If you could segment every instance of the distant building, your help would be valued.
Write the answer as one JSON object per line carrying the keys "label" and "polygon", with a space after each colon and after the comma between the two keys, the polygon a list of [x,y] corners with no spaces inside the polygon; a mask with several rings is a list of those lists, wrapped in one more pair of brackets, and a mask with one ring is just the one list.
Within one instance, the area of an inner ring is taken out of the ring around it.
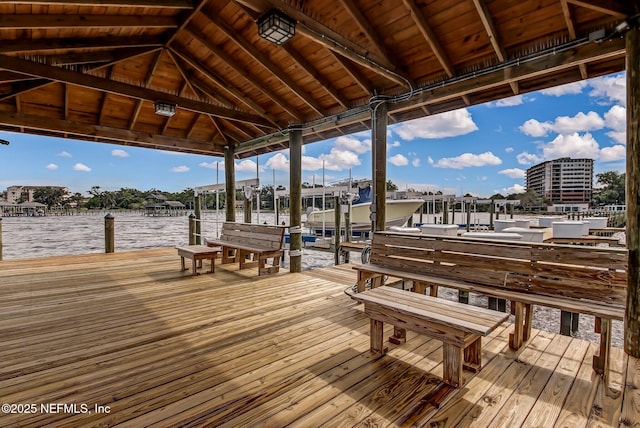
{"label": "distant building", "polygon": [[544,198],[552,204],[566,204],[570,205],[587,204],[591,203],[593,192],[593,170],[594,160],[585,158],[579,159],[561,158],[541,163],[526,170],[526,190],[534,190],[539,196]]}
{"label": "distant building", "polygon": [[69,195],[69,190],[67,187],[55,186],[9,186],[4,194],[5,195],[4,199],[11,204],[16,204],[20,202],[34,202],[33,197],[34,193],[37,189],[44,188],[50,188],[63,190],[65,195]]}

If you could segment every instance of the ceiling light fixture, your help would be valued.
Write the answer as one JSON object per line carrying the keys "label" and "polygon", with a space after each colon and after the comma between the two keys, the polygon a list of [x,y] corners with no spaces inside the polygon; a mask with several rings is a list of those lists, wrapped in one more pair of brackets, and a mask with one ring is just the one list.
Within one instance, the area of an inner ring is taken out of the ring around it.
{"label": "ceiling light fixture", "polygon": [[156,101],[154,105],[155,109],[155,113],[162,116],[171,117],[175,115],[176,111],[176,104],[171,103],[163,101]]}
{"label": "ceiling light fixture", "polygon": [[272,9],[257,20],[259,36],[277,45],[282,45],[291,39],[295,34],[295,27],[296,21],[277,9]]}

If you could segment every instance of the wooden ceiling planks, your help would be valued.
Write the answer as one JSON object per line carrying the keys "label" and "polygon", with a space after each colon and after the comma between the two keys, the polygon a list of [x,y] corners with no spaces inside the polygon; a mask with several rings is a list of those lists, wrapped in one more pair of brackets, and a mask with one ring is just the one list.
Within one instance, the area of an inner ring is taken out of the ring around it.
{"label": "wooden ceiling planks", "polygon": [[[577,47],[568,54],[545,57],[543,49],[583,38],[599,28],[609,31],[625,17],[639,13],[639,1],[551,0],[310,0],[303,3],[280,0],[134,0],[105,0],[99,2],[61,0],[53,1],[0,1],[0,106],[0,126],[4,129],[177,150],[221,156],[225,145],[235,145],[238,157],[282,149],[289,124],[313,123],[304,134],[305,143],[367,129],[369,116],[365,106],[372,95],[400,95],[414,90],[413,99],[390,105],[389,114],[393,122],[406,120],[624,69],[624,51],[613,41]],[[255,20],[271,8],[278,8],[298,20],[295,37],[284,46],[277,46],[259,37]],[[155,115],[153,104],[159,98],[178,103],[177,114],[170,119]],[[511,65],[508,61],[537,53],[542,57],[532,64]],[[443,88],[428,89],[436,82]],[[469,79],[470,71],[479,75]]]}

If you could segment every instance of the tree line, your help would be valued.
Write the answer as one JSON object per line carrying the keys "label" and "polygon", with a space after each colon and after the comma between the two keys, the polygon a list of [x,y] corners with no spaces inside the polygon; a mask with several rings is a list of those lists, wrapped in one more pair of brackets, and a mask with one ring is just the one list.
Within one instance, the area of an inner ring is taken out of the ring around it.
{"label": "tree line", "polygon": [[[89,197],[85,197],[79,192],[69,195],[59,188],[53,187],[42,187],[34,190],[33,200],[45,204],[50,209],[56,207],[64,208],[71,207],[90,209],[142,209],[149,201],[150,196],[160,194],[168,200],[181,202],[187,209],[193,209],[194,199],[194,189],[188,188],[178,192],[168,192],[155,189],[144,191],[131,188],[123,188],[114,191],[104,190],[99,186],[94,186],[88,191]],[[593,192],[593,205],[622,204],[625,200],[625,174],[612,171],[596,174],[596,187]],[[523,193],[515,193],[507,195],[497,194],[493,195],[488,199],[520,200],[521,207],[528,208],[543,206],[551,203],[531,189]],[[226,193],[220,192],[216,201],[216,194],[206,194],[201,197],[201,205],[206,209],[213,209],[225,207]],[[274,189],[272,185],[265,185],[260,188],[260,197],[266,208],[273,208],[273,197]],[[398,190],[398,186],[389,180],[386,184],[387,191]],[[244,198],[241,192],[236,192],[236,201]],[[442,194],[442,192],[424,192],[425,195]],[[304,182],[302,187],[309,188],[314,186]],[[285,190],[284,186],[278,185],[275,190]],[[323,187],[317,183],[314,187]],[[473,196],[469,194],[464,196]]]}

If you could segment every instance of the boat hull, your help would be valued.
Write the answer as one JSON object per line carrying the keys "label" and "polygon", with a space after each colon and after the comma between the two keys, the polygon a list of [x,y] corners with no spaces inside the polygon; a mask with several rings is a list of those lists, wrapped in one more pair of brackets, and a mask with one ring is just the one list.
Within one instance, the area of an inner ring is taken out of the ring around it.
{"label": "boat hull", "polygon": [[[407,200],[390,200],[386,201],[385,215],[386,219],[385,224],[386,228],[393,226],[402,226],[412,219],[413,215],[425,201],[418,199],[409,199]],[[335,212],[332,208],[331,210],[315,211],[308,214],[305,226],[315,233],[319,232],[322,233],[323,225],[325,230],[331,231],[335,229]],[[371,203],[366,201],[366,203],[356,204],[351,207],[351,228],[353,232],[368,231],[371,229],[370,211]],[[341,213],[340,225],[343,229],[345,222],[344,213]]]}

